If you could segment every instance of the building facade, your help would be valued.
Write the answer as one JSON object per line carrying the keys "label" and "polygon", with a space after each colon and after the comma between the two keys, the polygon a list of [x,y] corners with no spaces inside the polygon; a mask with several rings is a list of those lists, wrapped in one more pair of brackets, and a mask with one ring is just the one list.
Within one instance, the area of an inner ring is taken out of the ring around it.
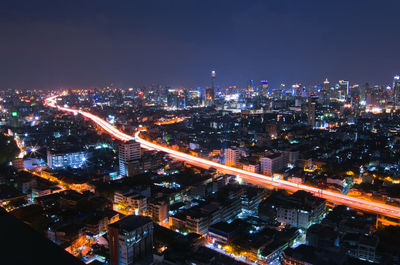
{"label": "building facade", "polygon": [[225,165],[230,166],[237,167],[239,163],[240,156],[239,149],[235,148],[236,147],[230,147],[232,148],[227,148],[224,153],[225,159]]}
{"label": "building facade", "polygon": [[121,143],[119,147],[119,174],[121,177],[125,177],[132,176],[128,173],[133,171],[129,168],[132,167],[133,162],[134,164],[136,161],[138,165],[139,164],[138,160],[139,160],[141,156],[141,152],[140,145],[138,142],[132,140],[124,143]]}
{"label": "building facade", "polygon": [[153,232],[153,223],[150,217],[130,215],[108,226],[110,257],[110,265],[133,265],[140,261],[144,264],[152,264]]}

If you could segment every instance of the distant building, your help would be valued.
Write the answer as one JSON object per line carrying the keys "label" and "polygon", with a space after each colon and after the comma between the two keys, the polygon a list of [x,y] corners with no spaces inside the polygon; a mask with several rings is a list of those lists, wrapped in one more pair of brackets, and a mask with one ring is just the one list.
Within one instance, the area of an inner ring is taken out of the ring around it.
{"label": "distant building", "polygon": [[317,103],[313,102],[311,97],[309,97],[308,100],[308,125],[314,128],[316,124],[316,111],[315,113],[316,104]]}
{"label": "distant building", "polygon": [[225,159],[225,165],[230,166],[237,167],[239,163],[240,156],[239,149],[236,148],[236,147],[233,147],[226,149],[224,153]]}
{"label": "distant building", "polygon": [[279,131],[278,124],[276,123],[267,123],[265,129],[266,133],[270,136],[270,138],[274,139],[278,137]]}
{"label": "distant building", "polygon": [[130,168],[133,168],[136,163],[139,168],[139,164],[138,160],[140,159],[141,155],[140,143],[137,142],[132,140],[132,141],[125,142],[120,144],[119,149],[119,174],[121,177],[125,177],[132,176],[132,172],[134,172],[135,171]]}
{"label": "distant building", "polygon": [[349,81],[343,80],[339,80],[339,90],[341,94],[342,97],[348,97],[350,93]]}
{"label": "distant building", "polygon": [[152,264],[153,231],[153,223],[150,217],[130,215],[108,226],[110,257],[110,265],[132,265],[142,261],[142,264]]}
{"label": "distant building", "polygon": [[212,106],[214,102],[215,96],[215,85],[216,73],[215,71],[211,71],[211,87],[207,88],[206,91],[206,96],[205,101],[207,106]]}
{"label": "distant building", "polygon": [[281,153],[274,153],[262,158],[261,159],[261,172],[266,175],[272,175],[272,174],[280,171],[283,167],[283,158]]}
{"label": "distant building", "polygon": [[397,74],[394,78],[393,83],[393,88],[394,102],[395,106],[400,106],[400,76],[398,75]]}
{"label": "distant building", "polygon": [[260,80],[260,83],[259,94],[266,97],[267,95],[268,97],[268,80]]}

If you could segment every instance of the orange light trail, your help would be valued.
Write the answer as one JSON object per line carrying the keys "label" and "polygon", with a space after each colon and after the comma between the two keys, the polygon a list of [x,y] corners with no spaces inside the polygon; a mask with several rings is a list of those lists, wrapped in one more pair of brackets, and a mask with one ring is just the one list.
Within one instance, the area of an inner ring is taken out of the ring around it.
{"label": "orange light trail", "polygon": [[343,204],[353,208],[375,213],[400,219],[400,208],[382,203],[362,199],[327,190],[323,190],[302,184],[293,183],[289,181],[281,180],[273,180],[271,177],[228,166],[205,159],[197,157],[162,146],[150,142],[140,137],[140,131],[136,132],[134,136],[127,135],[97,116],[85,111],[62,107],[57,105],[55,101],[58,96],[54,96],[46,99],[44,105],[75,114],[80,114],[90,119],[103,129],[118,139],[124,141],[135,140],[140,143],[142,148],[158,150],[169,154],[176,159],[184,161],[190,164],[204,168],[208,168],[212,167],[230,174],[238,175],[245,180],[256,184],[273,186],[277,188],[289,190],[289,191],[304,190],[312,193],[317,196],[338,204]]}

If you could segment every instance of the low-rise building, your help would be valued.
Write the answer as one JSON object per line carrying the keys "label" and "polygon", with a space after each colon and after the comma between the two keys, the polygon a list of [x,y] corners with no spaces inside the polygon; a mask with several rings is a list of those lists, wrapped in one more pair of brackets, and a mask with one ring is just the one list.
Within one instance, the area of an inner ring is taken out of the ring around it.
{"label": "low-rise building", "polygon": [[163,199],[153,199],[148,202],[148,215],[152,217],[154,221],[161,223],[166,221],[168,218],[169,208],[169,204],[167,200]]}
{"label": "low-rise building", "polygon": [[126,193],[118,191],[114,193],[114,207],[115,207],[126,210],[126,211],[135,213],[136,214],[142,214],[146,212],[147,210],[147,198],[144,196],[135,192],[136,191]]}
{"label": "low-rise building", "polygon": [[266,175],[272,175],[272,174],[280,171],[283,167],[283,162],[281,153],[274,153],[262,158],[261,159],[261,172]]}

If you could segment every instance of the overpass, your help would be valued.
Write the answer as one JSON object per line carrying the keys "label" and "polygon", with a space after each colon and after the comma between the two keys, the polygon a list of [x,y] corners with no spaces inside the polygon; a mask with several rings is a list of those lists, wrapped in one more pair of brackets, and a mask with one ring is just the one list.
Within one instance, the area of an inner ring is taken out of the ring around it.
{"label": "overpass", "polygon": [[91,120],[104,130],[119,140],[124,141],[135,140],[140,143],[142,148],[155,150],[164,152],[177,159],[199,167],[206,168],[212,167],[229,174],[237,175],[249,182],[263,186],[274,187],[291,191],[304,190],[312,193],[316,196],[320,197],[337,204],[342,204],[354,208],[386,216],[400,219],[400,207],[398,207],[375,201],[358,198],[327,190],[323,190],[307,185],[294,183],[289,181],[281,180],[273,180],[272,177],[267,176],[224,165],[220,163],[197,157],[162,146],[144,139],[140,136],[140,131],[136,132],[134,136],[129,135],[122,132],[101,118],[88,112],[76,109],[58,106],[56,102],[58,95],[45,99],[45,105],[63,111],[71,113],[75,115],[79,114]]}

